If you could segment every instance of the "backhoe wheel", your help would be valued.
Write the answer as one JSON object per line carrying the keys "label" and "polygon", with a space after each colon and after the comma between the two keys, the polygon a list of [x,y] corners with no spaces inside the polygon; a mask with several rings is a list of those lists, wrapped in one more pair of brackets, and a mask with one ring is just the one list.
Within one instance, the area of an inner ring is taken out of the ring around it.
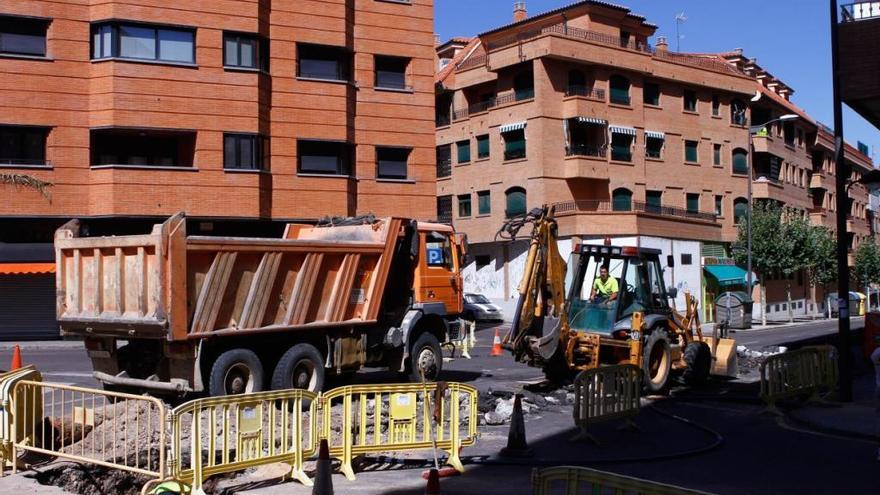
{"label": "backhoe wheel", "polygon": [[263,390],[263,367],[259,358],[253,351],[247,349],[239,348],[229,350],[220,354],[211,367],[209,378],[208,391],[211,396],[219,396],[258,392]]}
{"label": "backhoe wheel", "polygon": [[711,351],[708,345],[704,342],[690,342],[685,348],[683,357],[687,367],[683,374],[683,378],[688,385],[701,385],[706,383],[709,378],[712,361]]}
{"label": "backhoe wheel", "polygon": [[281,357],[273,373],[271,387],[274,390],[301,389],[316,393],[322,391],[325,380],[324,360],[317,348],[310,344],[302,343],[293,346]]}
{"label": "backhoe wheel", "polygon": [[647,393],[654,394],[659,393],[665,389],[670,374],[671,366],[671,350],[669,342],[662,329],[656,328],[651,334],[645,342],[643,358],[644,386]]}
{"label": "backhoe wheel", "polygon": [[442,370],[443,361],[441,348],[438,339],[432,334],[428,332],[423,332],[416,340],[411,349],[407,364],[407,373],[410,380],[417,383],[422,381],[420,368],[424,370],[425,378],[428,382],[437,380]]}

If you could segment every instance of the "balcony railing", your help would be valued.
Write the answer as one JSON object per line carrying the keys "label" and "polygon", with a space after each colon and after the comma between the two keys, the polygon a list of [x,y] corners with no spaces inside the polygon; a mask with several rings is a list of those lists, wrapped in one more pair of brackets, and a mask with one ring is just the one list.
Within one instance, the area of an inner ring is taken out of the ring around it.
{"label": "balcony railing", "polygon": [[575,143],[566,149],[566,156],[570,157],[575,156],[606,157],[607,151],[606,146],[591,145],[587,144]]}
{"label": "balcony railing", "polygon": [[582,85],[568,85],[566,92],[566,96],[578,96],[603,101],[605,101],[605,91],[602,89],[596,89],[590,86]]}
{"label": "balcony railing", "polygon": [[880,17],[880,1],[875,1],[871,2],[857,2],[841,6],[842,16],[842,22],[851,22]]}
{"label": "balcony railing", "polygon": [[470,105],[466,108],[457,109],[453,111],[453,120],[457,120],[464,119],[471,115],[488,111],[492,108],[527,99],[534,98],[534,89],[529,90],[522,90],[518,92],[512,92],[490,98]]}
{"label": "balcony railing", "polygon": [[620,204],[614,205],[612,201],[592,200],[577,200],[554,204],[557,216],[567,216],[582,213],[617,213],[626,212],[645,213],[667,217],[698,220],[712,222],[718,221],[715,213],[705,212],[696,212],[681,208],[657,205],[639,201],[632,201],[628,209],[622,208]]}
{"label": "balcony railing", "polygon": [[485,53],[481,55],[472,56],[458,64],[456,67],[456,71],[462,71],[470,69],[476,67],[484,65],[487,63],[488,57]]}

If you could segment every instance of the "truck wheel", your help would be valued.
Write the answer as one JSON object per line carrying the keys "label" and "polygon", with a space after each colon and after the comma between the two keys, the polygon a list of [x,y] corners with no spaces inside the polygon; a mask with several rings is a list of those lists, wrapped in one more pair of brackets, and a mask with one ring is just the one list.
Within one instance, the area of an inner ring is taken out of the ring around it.
{"label": "truck wheel", "polygon": [[301,389],[316,393],[322,391],[325,380],[324,361],[318,349],[311,344],[301,343],[293,346],[282,356],[275,368],[272,378],[271,389],[276,390]]}
{"label": "truck wheel", "polygon": [[645,342],[643,358],[643,367],[645,379],[644,388],[649,393],[659,393],[665,388],[671,369],[671,351],[669,343],[662,329],[659,328],[654,330]]}
{"label": "truck wheel", "polygon": [[257,355],[252,350],[237,348],[222,353],[214,362],[211,368],[208,391],[211,396],[218,396],[257,392],[262,391],[263,387],[264,374],[262,365]]}
{"label": "truck wheel", "polygon": [[420,368],[424,369],[425,378],[429,381],[437,380],[442,369],[442,365],[443,361],[441,348],[439,342],[435,336],[428,332],[424,332],[416,339],[415,343],[411,348],[408,365],[408,370],[409,379],[413,382],[421,382]]}
{"label": "truck wheel", "polygon": [[710,374],[712,358],[709,346],[704,342],[690,342],[685,348],[683,357],[687,367],[683,374],[683,378],[688,385],[701,385],[707,382]]}

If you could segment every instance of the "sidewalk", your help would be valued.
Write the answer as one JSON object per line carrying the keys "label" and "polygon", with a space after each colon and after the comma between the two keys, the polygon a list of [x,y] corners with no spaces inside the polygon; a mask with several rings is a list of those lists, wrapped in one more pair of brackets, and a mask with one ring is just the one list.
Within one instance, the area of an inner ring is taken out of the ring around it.
{"label": "sidewalk", "polygon": [[76,349],[83,348],[83,340],[49,340],[47,341],[21,341],[17,342],[11,341],[0,341],[0,351],[11,351],[17,344],[22,351],[31,350],[44,350],[67,349]]}
{"label": "sidewalk", "polygon": [[788,417],[806,427],[830,434],[880,442],[880,405],[874,399],[874,374],[870,373],[856,377],[853,386],[853,402],[837,406],[807,406],[789,411]]}

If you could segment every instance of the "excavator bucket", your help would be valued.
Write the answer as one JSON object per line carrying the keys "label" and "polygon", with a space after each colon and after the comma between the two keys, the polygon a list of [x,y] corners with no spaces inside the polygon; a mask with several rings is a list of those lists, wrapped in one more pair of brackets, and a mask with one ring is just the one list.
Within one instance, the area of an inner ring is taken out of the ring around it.
{"label": "excavator bucket", "polygon": [[709,374],[736,378],[738,364],[735,339],[725,338],[706,337],[704,340],[712,351],[713,359],[713,363]]}

